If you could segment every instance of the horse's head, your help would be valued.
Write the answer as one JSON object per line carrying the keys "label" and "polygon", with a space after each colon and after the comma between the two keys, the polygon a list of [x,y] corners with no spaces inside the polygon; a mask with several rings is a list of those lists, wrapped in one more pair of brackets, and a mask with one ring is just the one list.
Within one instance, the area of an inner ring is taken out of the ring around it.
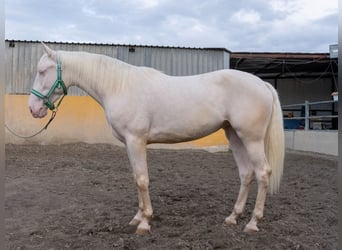
{"label": "horse's head", "polygon": [[55,109],[54,102],[61,96],[66,94],[67,90],[61,77],[61,66],[59,61],[58,63],[57,52],[51,49],[44,44],[43,45],[46,53],[42,56],[37,66],[37,72],[36,76],[31,92],[29,99],[29,108],[31,113],[33,117],[38,118],[44,118],[47,114],[47,109],[53,110]]}

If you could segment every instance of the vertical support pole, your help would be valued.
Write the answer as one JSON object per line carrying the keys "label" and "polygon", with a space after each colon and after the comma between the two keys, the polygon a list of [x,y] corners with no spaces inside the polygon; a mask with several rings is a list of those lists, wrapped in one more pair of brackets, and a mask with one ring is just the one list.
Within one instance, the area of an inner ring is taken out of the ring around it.
{"label": "vertical support pole", "polygon": [[309,116],[310,112],[309,101],[305,101],[305,130],[309,130],[309,126],[310,122]]}
{"label": "vertical support pole", "polygon": [[5,104],[5,61],[5,5],[4,1],[0,1],[0,104],[1,102],[0,109],[0,168],[0,249],[4,249],[6,245],[5,243],[5,225],[4,221],[5,217],[4,213],[5,211],[4,206],[5,208],[5,184],[4,186],[5,178],[5,122],[5,118],[4,114],[5,110],[4,104]]}

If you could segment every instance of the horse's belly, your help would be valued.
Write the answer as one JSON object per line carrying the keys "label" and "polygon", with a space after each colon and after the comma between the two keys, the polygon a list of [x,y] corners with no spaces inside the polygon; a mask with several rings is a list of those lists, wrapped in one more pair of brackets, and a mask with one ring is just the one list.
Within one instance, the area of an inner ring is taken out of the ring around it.
{"label": "horse's belly", "polygon": [[221,128],[215,128],[217,129],[206,131],[202,131],[199,133],[193,134],[195,133],[188,133],[190,134],[182,133],[176,133],[176,131],[170,132],[164,132],[156,133],[148,137],[148,143],[176,143],[185,142],[201,138],[206,136],[216,131]]}
{"label": "horse's belly", "polygon": [[158,126],[151,127],[148,138],[148,143],[175,143],[189,141],[201,138],[210,134],[222,128],[224,121],[205,121],[201,120],[197,121],[181,120],[171,121],[161,124]]}

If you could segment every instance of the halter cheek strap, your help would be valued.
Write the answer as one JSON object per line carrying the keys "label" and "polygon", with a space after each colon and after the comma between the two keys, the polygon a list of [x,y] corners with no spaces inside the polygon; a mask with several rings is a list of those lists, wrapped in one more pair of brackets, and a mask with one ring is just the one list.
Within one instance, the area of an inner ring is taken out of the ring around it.
{"label": "halter cheek strap", "polygon": [[[60,105],[65,95],[67,95],[67,89],[65,84],[63,80],[62,79],[62,65],[59,59],[59,57],[57,57],[57,78],[53,85],[51,87],[47,95],[45,95],[34,89],[31,90],[31,93],[43,100],[45,106],[46,105],[50,110],[54,110],[57,109]],[[52,95],[55,91],[56,89],[60,89],[62,88],[63,90],[63,95],[62,97],[56,106],[50,101],[51,94]]]}

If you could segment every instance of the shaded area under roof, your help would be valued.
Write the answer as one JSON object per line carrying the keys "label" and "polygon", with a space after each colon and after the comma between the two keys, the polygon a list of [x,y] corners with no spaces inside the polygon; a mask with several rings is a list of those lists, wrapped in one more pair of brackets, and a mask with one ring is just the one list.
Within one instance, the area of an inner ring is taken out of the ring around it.
{"label": "shaded area under roof", "polygon": [[230,59],[230,68],[245,71],[256,75],[264,79],[273,79],[296,78],[337,78],[338,66],[338,62],[337,58],[330,58],[329,53],[269,53],[263,52],[259,53],[243,52],[231,52]]}

